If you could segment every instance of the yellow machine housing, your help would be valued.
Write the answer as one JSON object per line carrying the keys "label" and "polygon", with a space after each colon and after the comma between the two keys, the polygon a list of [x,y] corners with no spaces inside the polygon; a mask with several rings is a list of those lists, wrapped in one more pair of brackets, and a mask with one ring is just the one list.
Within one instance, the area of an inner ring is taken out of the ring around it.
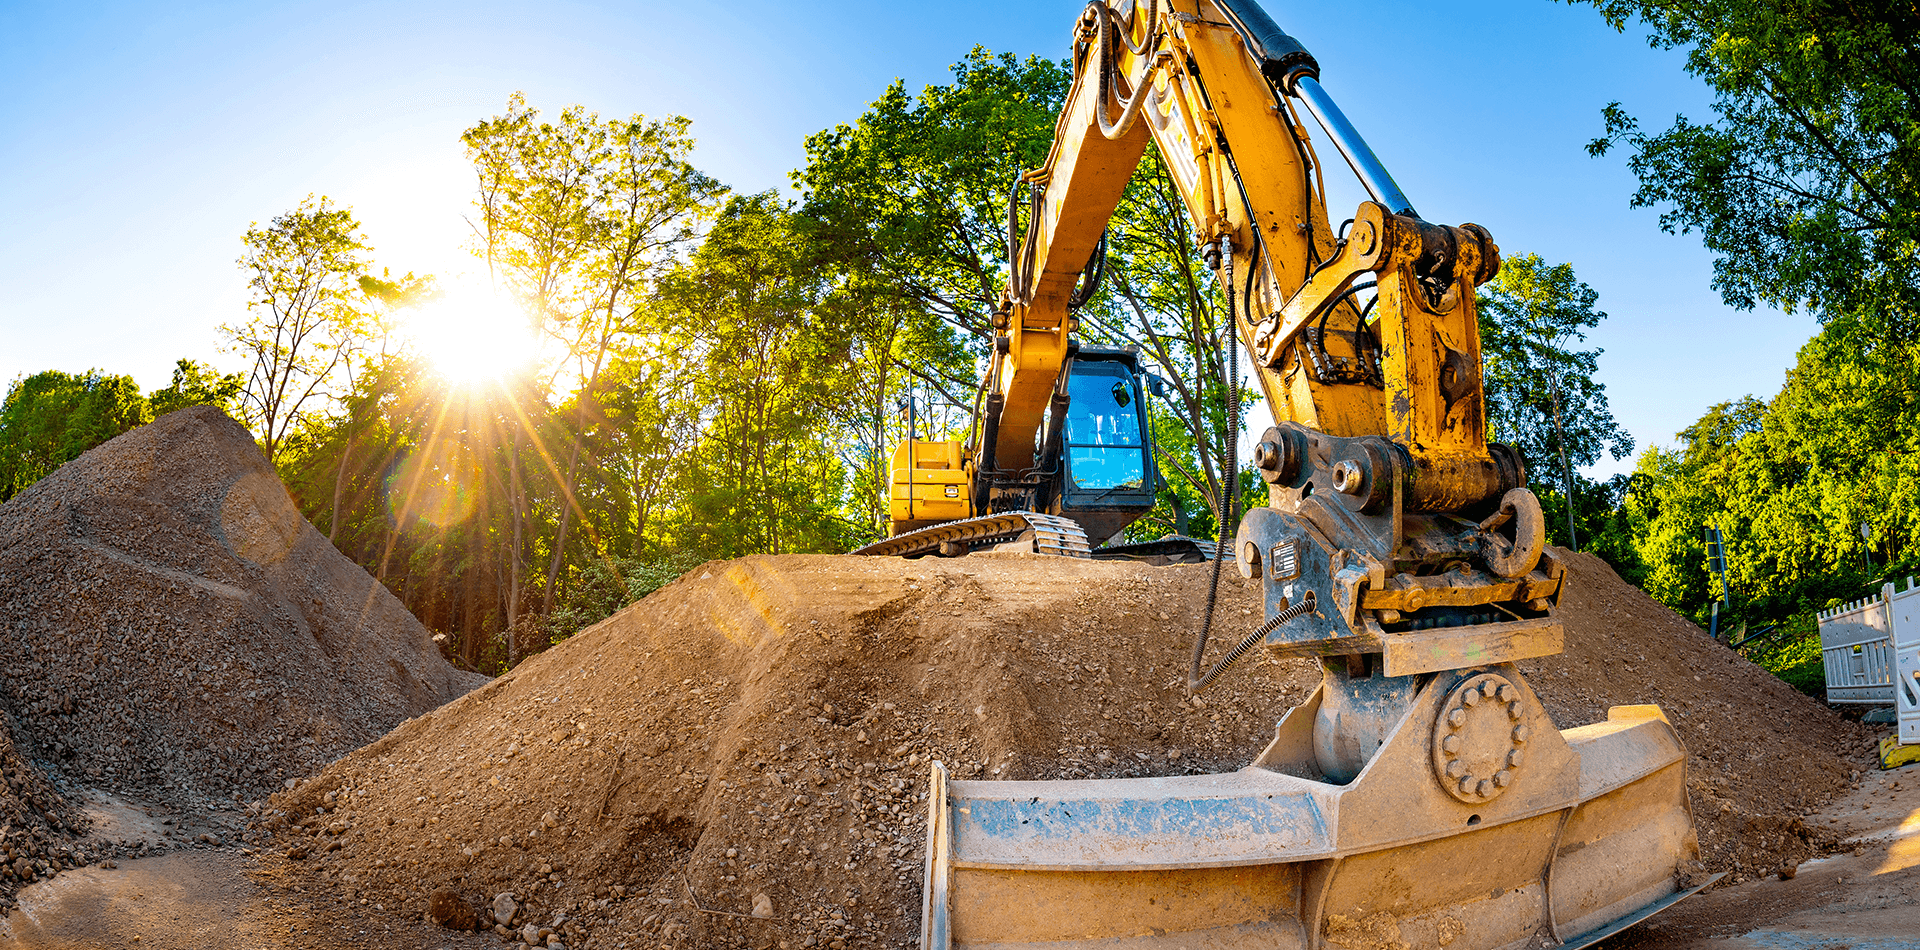
{"label": "yellow machine housing", "polygon": [[964,443],[958,440],[922,440],[910,438],[895,448],[891,464],[889,515],[897,533],[969,518],[974,514],[971,502],[969,460]]}

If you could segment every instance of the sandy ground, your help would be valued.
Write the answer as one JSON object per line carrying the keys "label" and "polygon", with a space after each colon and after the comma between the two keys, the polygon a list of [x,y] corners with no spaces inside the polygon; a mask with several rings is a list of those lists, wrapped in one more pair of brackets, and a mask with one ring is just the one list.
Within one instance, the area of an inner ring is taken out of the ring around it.
{"label": "sandy ground", "polygon": [[375,924],[353,910],[291,889],[241,850],[182,851],[122,862],[112,869],[96,866],[71,870],[22,891],[16,908],[0,926],[0,947],[22,950],[297,950],[404,948],[412,950],[463,950],[480,947],[498,948],[501,942],[492,936],[450,932],[429,924],[386,921]]}
{"label": "sandy ground", "polygon": [[[185,410],[100,447],[0,508],[0,887],[0,947],[500,947],[497,937],[450,933],[424,921],[500,924],[580,950],[652,947],[902,948],[917,942],[929,760],[963,779],[1113,778],[1233,771],[1267,744],[1278,712],[1305,699],[1321,678],[1314,662],[1254,658],[1199,698],[1182,690],[1192,629],[1205,610],[1209,568],[985,554],[953,561],[785,554],[711,563],[486,685],[450,669],[400,603],[305,523],[242,429],[216,412]],[[1855,787],[1868,732],[1753,666],[1586,555],[1555,552],[1571,572],[1557,614],[1567,627],[1567,651],[1520,665],[1562,729],[1603,719],[1612,705],[1658,702],[1688,747],[1689,796],[1707,868],[1767,887],[1779,869],[1858,849],[1786,883],[1777,896],[1702,899],[1630,941],[1729,938],[1822,906],[1848,907],[1850,926],[1906,904],[1905,837],[1836,849],[1844,831],[1876,835],[1915,811],[1911,784]],[[1214,656],[1260,620],[1260,588],[1231,574],[1222,586]],[[1893,859],[1880,874],[1852,868],[1880,851]]]}
{"label": "sandy ground", "polygon": [[151,857],[110,861],[69,869],[20,891],[15,908],[0,923],[0,948],[24,950],[315,950],[322,948],[404,948],[457,950],[498,944],[492,939],[386,919],[375,925],[356,907],[324,894],[309,895],[298,883],[286,881],[250,849],[208,846],[200,836],[231,841],[238,822],[95,790],[83,797],[92,836],[136,848],[181,849]]}
{"label": "sandy ground", "polygon": [[1913,950],[1920,947],[1920,764],[1886,772],[1876,770],[1864,775],[1859,787],[1814,814],[1808,824],[1826,825],[1857,844],[1852,850],[1801,864],[1791,879],[1774,878],[1711,890],[1691,898],[1653,920],[1600,945],[1603,950]]}
{"label": "sandy ground", "polygon": [[[21,891],[18,906],[0,926],[0,950],[320,950],[324,948],[392,948],[396,950],[470,950],[511,946],[492,935],[453,932],[420,922],[404,920],[324,891],[308,891],[277,856],[258,857],[243,849],[203,849],[71,870]],[[1712,889],[1600,945],[1600,950],[1913,950],[1920,947],[1920,765],[1864,775],[1859,787],[1812,816],[1809,823],[1827,826],[1857,844],[1851,851],[1803,863],[1791,879],[1774,878]],[[167,830],[135,805],[116,804],[127,833],[163,836]]]}

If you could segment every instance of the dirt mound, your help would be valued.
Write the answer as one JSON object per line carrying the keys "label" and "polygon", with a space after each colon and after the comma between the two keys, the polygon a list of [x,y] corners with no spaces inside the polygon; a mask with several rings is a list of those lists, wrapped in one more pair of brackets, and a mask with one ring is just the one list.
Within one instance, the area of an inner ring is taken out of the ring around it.
{"label": "dirt mound", "polygon": [[[917,936],[927,760],[943,759],[957,776],[1014,779],[1155,775],[1238,769],[1266,743],[1278,715],[1318,684],[1318,668],[1305,660],[1246,664],[1196,704],[1182,699],[1187,641],[1205,595],[1207,569],[995,555],[950,561],[814,556],[757,557],[707,565],[456,703],[407,724],[274,801],[279,811],[257,827],[313,882],[345,899],[414,917],[464,901],[490,919],[494,902],[532,941],[551,928],[567,946],[902,946]],[[1527,665],[1565,726],[1601,719],[1610,703],[1662,702],[1692,749],[1694,800],[1709,864],[1748,867],[1812,847],[1795,810],[1844,786],[1853,766],[1832,754],[1855,738],[1842,721],[1752,667],[1588,558],[1572,555],[1568,654]],[[1222,592],[1229,630],[1258,620],[1258,588],[1231,575]]]}
{"label": "dirt mound", "polygon": [[202,407],[179,411],[99,446],[0,507],[0,700],[23,751],[60,781],[186,804],[261,795],[290,777],[304,775],[485,681],[442,660],[427,632],[396,599],[305,522],[248,434],[216,409]]}

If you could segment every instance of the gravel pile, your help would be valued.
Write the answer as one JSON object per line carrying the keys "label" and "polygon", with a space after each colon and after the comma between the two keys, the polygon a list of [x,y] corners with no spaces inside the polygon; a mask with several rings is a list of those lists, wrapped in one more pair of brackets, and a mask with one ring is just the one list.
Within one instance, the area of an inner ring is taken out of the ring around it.
{"label": "gravel pile", "polygon": [[[306,523],[246,431],[214,408],[179,411],[99,446],[0,507],[0,700],[20,749],[75,806],[88,789],[111,790],[142,801],[201,808],[261,796],[484,682],[445,663],[427,632],[396,599]],[[5,768],[9,780],[35,772],[24,764]]]}
{"label": "gravel pile", "polygon": [[[1026,779],[1157,775],[1238,769],[1264,745],[1279,714],[1318,684],[1318,668],[1304,660],[1245,664],[1197,703],[1183,698],[1187,641],[1205,595],[1207,569],[1000,555],[925,561],[796,555],[711,563],[462,699],[411,722],[272,800],[250,832],[272,870],[366,912],[492,929],[505,941],[554,947],[902,947],[917,939],[927,762],[943,759],[958,778]],[[1707,865],[1751,877],[1824,847],[1800,816],[1850,782],[1863,733],[1749,664],[1584,555],[1567,555],[1573,571],[1563,611],[1570,651],[1525,667],[1563,727],[1601,719],[1610,704],[1661,702],[1690,748],[1692,793]],[[1258,622],[1258,589],[1230,574],[1222,593],[1229,630]]]}
{"label": "gravel pile", "polygon": [[21,754],[11,735],[11,721],[0,727],[0,912],[11,906],[10,899],[21,886],[70,866],[87,863],[89,856],[77,843],[87,824],[77,807],[58,791],[42,770]]}

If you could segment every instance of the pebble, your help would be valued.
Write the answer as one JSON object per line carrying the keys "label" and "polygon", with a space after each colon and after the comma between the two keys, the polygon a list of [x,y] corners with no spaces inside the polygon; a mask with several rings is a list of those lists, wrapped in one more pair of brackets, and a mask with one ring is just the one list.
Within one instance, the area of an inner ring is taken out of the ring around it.
{"label": "pebble", "polygon": [[503,927],[510,925],[518,912],[519,906],[514,896],[510,893],[501,893],[496,896],[492,903],[492,914],[496,923]]}
{"label": "pebble", "polygon": [[752,915],[757,918],[771,918],[775,912],[769,895],[762,893],[756,893],[753,898]]}

